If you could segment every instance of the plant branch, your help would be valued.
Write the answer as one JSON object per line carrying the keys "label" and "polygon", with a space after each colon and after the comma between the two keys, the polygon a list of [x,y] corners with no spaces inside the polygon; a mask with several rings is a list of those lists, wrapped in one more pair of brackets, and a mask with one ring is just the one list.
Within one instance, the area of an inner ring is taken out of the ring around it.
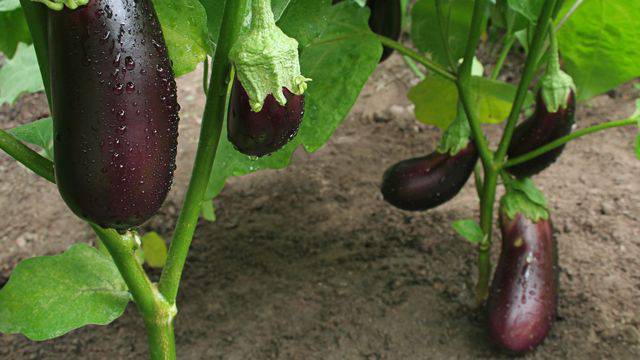
{"label": "plant branch", "polygon": [[149,279],[141,265],[137,261],[134,252],[138,245],[132,235],[122,236],[112,229],[106,229],[94,224],[90,224],[93,229],[109,252],[113,260],[129,289],[147,328],[150,354],[152,359],[175,359],[175,344],[173,330],[173,319],[176,313],[175,307],[170,306]]}
{"label": "plant branch", "polygon": [[492,72],[491,77],[492,80],[496,80],[498,77],[506,59],[516,39],[515,35],[511,34],[507,34],[505,37],[502,49],[495,66]]}
{"label": "plant branch", "polygon": [[227,102],[228,79],[231,69],[231,65],[228,58],[229,52],[242,26],[245,15],[248,8],[249,0],[238,0],[236,1],[227,1],[225,5],[222,24],[219,39],[213,61],[213,67],[209,84],[206,103],[202,119],[202,124],[195,162],[184,204],[179,217],[170,247],[166,264],[163,270],[159,284],[159,290],[171,304],[175,304],[181,277],[200,212],[201,204],[204,198],[217,150],[224,119]]}
{"label": "plant branch", "polygon": [[53,183],[55,182],[53,163],[33,150],[6,131],[0,129],[0,148],[13,158],[38,175]]}
{"label": "plant branch", "polygon": [[417,65],[414,60],[409,57],[405,55],[402,55],[403,59],[407,65],[421,81],[425,79],[427,77]]}
{"label": "plant branch", "polygon": [[539,54],[543,46],[545,38],[547,34],[553,10],[557,0],[545,0],[541,13],[538,20],[534,36],[530,50],[525,62],[523,73],[516,94],[499,147],[495,155],[495,160],[499,169],[503,162],[522,108],[527,95],[528,88],[532,81],[538,67]]}
{"label": "plant branch", "polygon": [[423,65],[434,73],[439,75],[448,80],[452,81],[456,81],[456,76],[436,62],[432,61],[424,56],[398,42],[384,36],[373,33],[367,33],[367,35],[374,37],[384,45],[397,51],[401,54],[409,57]]}
{"label": "plant branch", "polygon": [[632,118],[623,120],[607,122],[578,130],[566,136],[560,138],[530,152],[509,160],[504,164],[504,168],[506,168],[518,165],[544,154],[569,142],[580,137],[607,129],[612,128],[633,125],[638,125],[638,119]]}

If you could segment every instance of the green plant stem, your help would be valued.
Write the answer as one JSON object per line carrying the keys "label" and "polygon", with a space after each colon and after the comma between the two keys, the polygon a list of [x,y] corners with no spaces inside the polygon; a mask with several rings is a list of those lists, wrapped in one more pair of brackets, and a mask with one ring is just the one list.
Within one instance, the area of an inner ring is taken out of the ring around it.
{"label": "green plant stem", "polygon": [[448,80],[452,81],[456,81],[456,76],[436,62],[432,61],[424,56],[398,42],[384,36],[373,33],[367,33],[367,35],[375,37],[379,41],[385,46],[393,49],[397,51],[401,54],[409,57],[421,64],[434,73],[439,75]]}
{"label": "green plant stem", "polygon": [[229,51],[241,29],[246,12],[250,0],[238,0],[236,1],[227,1],[225,5],[222,25],[215,55],[202,122],[201,132],[191,179],[182,210],[179,217],[169,251],[167,261],[162,273],[159,284],[159,289],[171,305],[175,303],[181,276],[198,220],[201,206],[208,185],[209,177],[215,158],[224,119],[227,102],[228,83],[231,66],[228,57]]}
{"label": "green plant stem", "polygon": [[45,5],[28,0],[20,0],[21,6],[25,15],[33,42],[40,71],[43,82],[44,88],[49,104],[51,110],[51,101],[50,74],[48,56],[47,12],[50,10]]}
{"label": "green plant stem", "polygon": [[546,153],[567,143],[570,141],[589,134],[601,131],[606,129],[625,126],[636,125],[638,124],[638,119],[633,118],[623,120],[607,122],[578,130],[566,136],[560,138],[530,152],[509,160],[504,164],[504,168],[515,166],[521,164]]}
{"label": "green plant stem", "polygon": [[206,56],[204,61],[203,62],[203,81],[202,79],[203,85],[203,92],[206,94],[208,90],[209,69],[209,61],[208,56]]}
{"label": "green plant stem", "polygon": [[7,132],[1,129],[0,130],[0,148],[13,158],[17,160],[33,172],[51,182],[55,182],[53,163],[36,152]]}
{"label": "green plant stem", "polygon": [[480,162],[477,162],[474,168],[474,174],[475,186],[478,197],[479,198],[483,197],[482,196],[483,190],[483,180],[481,170],[482,172],[482,166]]}
{"label": "green plant stem", "polygon": [[402,55],[403,59],[408,66],[421,81],[425,79],[426,75],[422,72],[416,63],[413,59],[405,55]]}
{"label": "green plant stem", "polygon": [[173,319],[176,313],[175,309],[161,296],[154,284],[152,284],[141,265],[137,261],[134,252],[137,247],[132,237],[122,236],[112,229],[104,229],[97,225],[90,224],[93,229],[109,252],[112,258],[129,289],[140,313],[144,320],[147,331],[151,359],[159,359],[168,360],[176,358],[173,328]]}
{"label": "green plant stem", "polygon": [[545,0],[541,13],[539,17],[530,50],[525,62],[522,76],[517,90],[515,99],[497,151],[496,150],[495,159],[498,169],[501,167],[509,145],[523,105],[526,98],[528,89],[538,68],[539,58],[539,54],[542,49],[551,19],[552,13],[557,0]]}
{"label": "green plant stem", "polygon": [[436,0],[435,4],[437,15],[438,13],[437,19],[440,30],[440,35],[442,44],[445,54],[447,60],[451,69],[456,69],[457,65],[453,58],[451,54],[449,42],[449,20],[450,14],[444,15],[442,0]]}
{"label": "green plant stem", "polygon": [[511,34],[507,34],[504,40],[503,46],[491,75],[491,79],[496,80],[498,77],[501,71],[505,61],[516,39],[515,35]]}

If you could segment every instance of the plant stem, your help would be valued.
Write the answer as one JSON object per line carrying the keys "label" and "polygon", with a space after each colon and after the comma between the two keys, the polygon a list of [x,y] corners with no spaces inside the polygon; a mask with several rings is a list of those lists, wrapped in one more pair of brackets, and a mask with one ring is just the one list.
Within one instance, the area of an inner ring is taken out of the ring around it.
{"label": "plant stem", "polygon": [[515,35],[511,34],[506,35],[502,49],[491,75],[491,79],[496,80],[498,77],[506,59],[516,39]]}
{"label": "plant stem", "polygon": [[204,198],[217,150],[225,114],[227,102],[228,79],[231,67],[228,57],[229,51],[235,40],[242,26],[245,15],[248,8],[249,0],[238,0],[236,1],[227,1],[225,5],[221,30],[213,62],[213,67],[203,116],[199,142],[194,167],[183,207],[181,211],[168,254],[167,262],[163,270],[159,284],[159,290],[171,304],[175,304],[181,276],[195,230],[199,216],[201,204]]}
{"label": "plant stem", "polygon": [[36,152],[7,132],[1,129],[0,130],[0,148],[13,158],[21,163],[33,172],[51,182],[55,182],[53,163]]}
{"label": "plant stem", "polygon": [[154,284],[150,281],[141,265],[137,261],[134,252],[138,246],[132,236],[122,236],[112,229],[104,229],[97,225],[90,224],[93,229],[109,252],[112,258],[129,289],[146,325],[149,343],[150,355],[152,359],[176,359],[173,329],[173,321],[176,311],[160,294]]}
{"label": "plant stem", "polygon": [[439,25],[440,31],[440,35],[442,44],[446,58],[448,61],[451,69],[456,69],[457,65],[452,57],[450,49],[449,40],[449,29],[450,11],[446,18],[445,18],[443,10],[442,0],[436,0],[435,4],[437,15],[437,20]]}
{"label": "plant stem", "polygon": [[389,38],[373,33],[367,33],[367,35],[375,37],[379,41],[385,46],[393,49],[397,51],[401,54],[409,57],[421,64],[425,66],[426,68],[448,80],[452,81],[456,81],[456,76],[436,62],[432,61],[424,56],[411,49],[406,47],[402,44]]}
{"label": "plant stem", "polygon": [[578,130],[566,136],[560,138],[532,151],[510,160],[504,164],[504,168],[518,165],[528,161],[565,144],[570,141],[586,135],[611,128],[633,125],[638,125],[638,119],[633,118],[623,120],[607,122]]}
{"label": "plant stem", "polygon": [[526,98],[528,89],[538,68],[538,64],[539,54],[543,46],[545,38],[547,34],[551,16],[557,0],[545,0],[541,13],[538,20],[534,36],[530,50],[525,62],[523,73],[519,84],[514,102],[497,151],[495,155],[495,160],[499,168],[501,167],[509,145],[523,105]]}
{"label": "plant stem", "polygon": [[20,0],[21,6],[25,15],[33,42],[40,71],[43,82],[44,88],[49,104],[49,108],[51,109],[50,79],[47,26],[47,14],[49,10],[45,5],[29,0]]}
{"label": "plant stem", "polygon": [[402,55],[403,59],[408,66],[421,81],[425,79],[426,75],[421,71],[413,59],[405,55]]}
{"label": "plant stem", "polygon": [[202,83],[203,81],[203,92],[206,94],[208,90],[209,69],[209,61],[208,56],[205,56],[205,60],[203,62],[203,78]]}

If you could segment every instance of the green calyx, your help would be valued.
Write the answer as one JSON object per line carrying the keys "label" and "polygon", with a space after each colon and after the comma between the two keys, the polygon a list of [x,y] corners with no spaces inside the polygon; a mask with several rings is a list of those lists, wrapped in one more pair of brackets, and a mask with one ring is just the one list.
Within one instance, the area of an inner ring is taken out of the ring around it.
{"label": "green calyx", "polygon": [[281,88],[285,88],[297,95],[302,95],[307,87],[307,82],[311,80],[301,75],[298,50],[298,42],[294,39],[289,37],[276,25],[271,7],[270,0],[252,0],[252,20],[249,32],[241,35],[230,51],[229,58],[235,67],[237,76],[248,94],[253,112],[259,112],[262,108],[265,99],[269,94],[273,95],[280,105],[284,106],[287,102]]}
{"label": "green calyx", "polygon": [[444,133],[436,150],[440,153],[449,153],[452,157],[465,148],[466,148],[470,140],[471,132],[470,126],[465,111],[460,102],[458,106],[456,118],[454,120]]}
{"label": "green calyx", "polygon": [[571,76],[561,70],[557,42],[554,31],[550,30],[550,36],[551,40],[550,57],[546,71],[540,81],[540,87],[541,95],[546,107],[549,112],[556,112],[560,109],[566,109],[571,92],[575,94],[576,88],[575,84]]}
{"label": "green calyx", "polygon": [[48,7],[53,10],[58,11],[62,10],[65,6],[70,9],[74,10],[80,6],[86,5],[90,0],[31,0],[34,2],[40,2]]}
{"label": "green calyx", "polygon": [[500,210],[512,220],[519,213],[534,222],[541,220],[547,220],[549,217],[548,205],[543,193],[538,189],[530,178],[519,179],[515,179],[503,172],[503,179],[506,192],[500,201]]}

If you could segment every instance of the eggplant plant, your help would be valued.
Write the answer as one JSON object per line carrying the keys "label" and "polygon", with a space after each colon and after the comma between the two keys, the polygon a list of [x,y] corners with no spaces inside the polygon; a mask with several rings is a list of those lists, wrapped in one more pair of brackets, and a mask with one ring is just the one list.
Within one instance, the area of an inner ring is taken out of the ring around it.
{"label": "eggplant plant", "polygon": [[[479,200],[479,220],[461,219],[452,225],[477,250],[476,306],[487,311],[487,335],[499,349],[519,355],[541,345],[552,328],[558,309],[558,258],[548,202],[530,178],[548,168],[571,140],[609,128],[640,125],[640,111],[626,119],[579,128],[574,120],[578,104],[640,75],[640,70],[630,65],[639,54],[627,49],[615,53],[620,29],[638,29],[637,4],[629,2],[614,9],[625,16],[611,17],[595,5],[559,0],[475,1],[253,0],[24,0],[0,2],[0,29],[13,28],[0,34],[0,50],[7,60],[0,70],[0,103],[13,103],[21,93],[45,91],[51,116],[10,130],[0,130],[0,149],[40,177],[56,185],[68,208],[96,232],[98,247],[78,243],[62,254],[28,259],[16,266],[7,284],[0,288],[0,333],[19,333],[34,341],[49,340],[89,324],[107,325],[122,315],[129,301],[134,303],[147,331],[151,359],[176,359],[174,321],[178,313],[177,297],[189,249],[200,217],[213,220],[212,200],[220,193],[227,179],[264,169],[286,167],[298,146],[312,153],[324,145],[354,105],[364,85],[380,62],[391,56],[402,59],[421,81],[408,91],[418,120],[444,130],[440,143],[390,167],[383,175],[381,191],[385,200],[401,210],[431,211],[455,197],[473,175]],[[200,135],[191,177],[167,253],[157,263],[139,249],[148,241],[167,246],[155,233],[140,234],[138,227],[158,211],[172,186],[178,143],[179,103],[176,78],[195,70],[202,63],[206,100],[200,123]],[[499,207],[502,250],[493,278],[491,259],[494,213],[499,184],[506,190]],[[503,64],[516,47],[526,58],[512,82],[501,81]],[[502,126],[500,139],[489,139],[482,126]],[[153,283],[143,264],[163,268],[159,280]],[[535,113],[518,126],[519,118],[535,103]],[[23,77],[20,81],[5,81],[16,71]],[[485,65],[492,66],[491,74],[485,77]],[[640,136],[635,150],[640,158]],[[591,35],[598,32],[598,47]]]}

